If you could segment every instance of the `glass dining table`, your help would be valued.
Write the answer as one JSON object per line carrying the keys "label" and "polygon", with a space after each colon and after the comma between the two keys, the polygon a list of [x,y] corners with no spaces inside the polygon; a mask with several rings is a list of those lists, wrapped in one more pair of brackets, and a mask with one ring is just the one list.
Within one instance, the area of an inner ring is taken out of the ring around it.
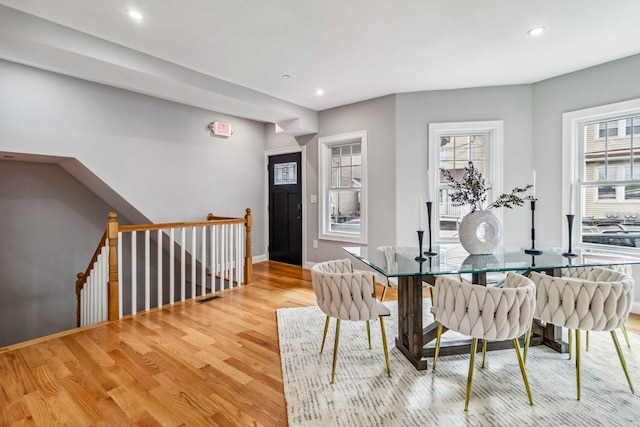
{"label": "glass dining table", "polygon": [[[542,250],[542,254],[533,256],[525,253],[523,248],[511,250],[502,248],[490,255],[469,255],[459,244],[434,245],[432,251],[436,255],[428,256],[420,254],[417,246],[343,247],[347,253],[388,278],[398,278],[398,334],[395,345],[418,370],[427,369],[427,358],[434,355],[437,321],[423,325],[423,288],[425,284],[433,285],[438,275],[459,275],[474,284],[485,285],[495,277],[510,271],[526,274],[530,271],[540,271],[555,276],[561,276],[563,268],[572,267],[595,266],[610,267],[615,265],[640,264],[640,256],[636,256],[601,250],[574,249],[572,256],[564,256],[561,250]],[[568,352],[568,345],[562,338],[562,328],[549,324],[543,325],[535,322],[530,345],[545,345],[559,352]],[[447,355],[468,353],[471,340],[452,340],[441,343],[440,355]],[[487,351],[513,347],[511,341],[487,343]]]}

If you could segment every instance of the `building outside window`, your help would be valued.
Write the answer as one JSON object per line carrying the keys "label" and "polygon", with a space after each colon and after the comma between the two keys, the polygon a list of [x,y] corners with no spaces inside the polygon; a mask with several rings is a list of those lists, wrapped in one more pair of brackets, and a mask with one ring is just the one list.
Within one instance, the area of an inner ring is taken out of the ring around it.
{"label": "building outside window", "polygon": [[[573,147],[573,160],[564,163],[574,164],[574,168],[570,178],[576,189],[576,197],[573,208],[581,224],[577,241],[587,245],[602,245],[640,249],[640,102],[637,100],[624,103],[584,110],[565,114],[564,126],[571,128],[571,143]],[[565,139],[569,133],[565,131]]]}
{"label": "building outside window", "polygon": [[320,238],[324,239],[360,243],[366,243],[366,152],[367,138],[366,131],[348,134],[319,138],[320,192]]}

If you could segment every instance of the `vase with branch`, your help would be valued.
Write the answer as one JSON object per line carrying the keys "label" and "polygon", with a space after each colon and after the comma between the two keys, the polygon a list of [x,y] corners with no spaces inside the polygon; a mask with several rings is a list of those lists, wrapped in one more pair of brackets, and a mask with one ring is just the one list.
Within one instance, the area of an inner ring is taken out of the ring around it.
{"label": "vase with branch", "polygon": [[497,217],[491,213],[489,209],[502,207],[510,209],[516,206],[521,206],[532,196],[523,196],[532,186],[531,184],[521,187],[514,187],[510,193],[501,194],[491,203],[486,206],[488,193],[491,189],[482,174],[470,160],[461,180],[457,180],[448,169],[440,168],[442,175],[449,185],[449,199],[456,204],[469,206],[471,212],[463,217],[458,229],[459,238],[463,247],[471,254],[492,254],[502,241],[502,227]]}

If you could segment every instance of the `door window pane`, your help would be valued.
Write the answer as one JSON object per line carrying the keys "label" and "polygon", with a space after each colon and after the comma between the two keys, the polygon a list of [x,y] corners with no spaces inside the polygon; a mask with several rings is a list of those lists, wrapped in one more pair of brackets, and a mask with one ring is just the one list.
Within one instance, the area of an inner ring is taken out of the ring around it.
{"label": "door window pane", "polygon": [[297,162],[289,162],[283,163],[275,164],[273,169],[274,171],[274,185],[286,185],[297,184]]}

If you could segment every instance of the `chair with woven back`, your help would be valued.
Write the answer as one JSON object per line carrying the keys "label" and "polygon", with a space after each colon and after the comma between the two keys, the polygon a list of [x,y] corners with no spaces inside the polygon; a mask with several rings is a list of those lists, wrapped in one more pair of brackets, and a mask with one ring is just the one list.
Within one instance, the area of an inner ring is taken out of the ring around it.
{"label": "chair with woven back", "polygon": [[390,316],[390,310],[377,299],[375,293],[375,276],[373,272],[353,271],[350,259],[342,259],[317,263],[311,268],[312,284],[319,308],[326,314],[326,318],[320,352],[322,353],[331,318],[336,318],[335,336],[331,379],[331,383],[334,383],[335,376],[341,320],[354,321],[366,321],[369,349],[371,349],[370,321],[379,319],[387,373],[390,377],[390,367],[384,322],[384,317]]}
{"label": "chair with woven back", "polygon": [[[609,331],[613,340],[620,361],[630,388],[634,392],[624,356],[619,344],[615,331],[627,321],[633,300],[633,279],[623,273],[599,267],[591,267],[585,278],[567,277],[555,277],[535,272],[530,272],[530,278],[536,283],[537,293],[534,317],[544,322],[563,327],[575,332],[575,343],[570,343],[575,349],[577,400],[581,398],[581,388],[580,331]],[[575,270],[567,274],[578,274]]]}
{"label": "chair with woven back", "polygon": [[[609,275],[605,273],[606,277],[596,277],[595,274],[603,271],[601,266],[596,270],[593,269],[596,267],[567,267],[562,269],[562,277],[570,277],[578,279],[594,280],[607,279]],[[608,269],[619,272],[628,276],[631,277],[631,265],[627,264],[620,265],[610,265]],[[571,359],[573,343],[573,332],[570,328],[568,332],[569,344],[569,359]],[[620,328],[628,347],[631,347],[631,344],[627,330],[623,324]],[[589,351],[589,330],[585,332],[586,339],[586,350]]]}
{"label": "chair with woven back", "polygon": [[[534,405],[521,352],[518,338],[526,332],[530,325],[535,304],[535,284],[526,277],[510,271],[506,276],[502,288],[474,285],[446,276],[437,276],[433,290],[434,298],[434,307],[438,322],[438,326],[433,366],[435,372],[438,358],[443,327],[472,337],[471,352],[464,409],[468,411],[478,339],[499,341],[512,340],[514,345],[521,372],[530,404]],[[483,345],[483,360],[487,350]]]}

